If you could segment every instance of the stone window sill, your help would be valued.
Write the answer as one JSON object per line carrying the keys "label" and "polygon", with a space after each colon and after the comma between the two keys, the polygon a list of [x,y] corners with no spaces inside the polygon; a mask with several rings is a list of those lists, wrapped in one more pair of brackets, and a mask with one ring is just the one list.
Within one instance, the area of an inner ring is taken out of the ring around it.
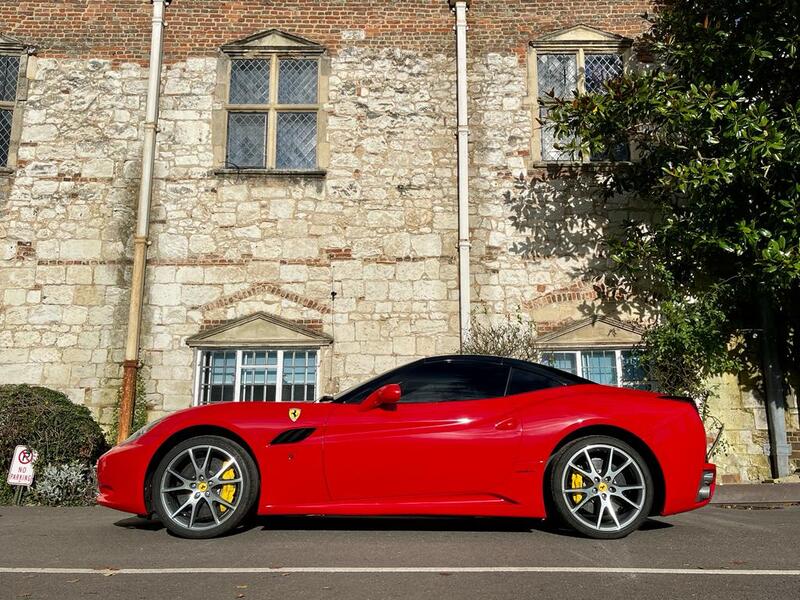
{"label": "stone window sill", "polygon": [[581,162],[559,161],[533,161],[530,166],[537,169],[558,170],[581,171],[597,171],[606,170],[617,165],[629,165],[634,164],[630,161],[601,161]]}
{"label": "stone window sill", "polygon": [[266,169],[232,169],[224,168],[214,170],[214,175],[219,176],[261,177],[266,178],[274,177],[277,178],[301,178],[318,179],[326,177],[326,170],[288,170]]}

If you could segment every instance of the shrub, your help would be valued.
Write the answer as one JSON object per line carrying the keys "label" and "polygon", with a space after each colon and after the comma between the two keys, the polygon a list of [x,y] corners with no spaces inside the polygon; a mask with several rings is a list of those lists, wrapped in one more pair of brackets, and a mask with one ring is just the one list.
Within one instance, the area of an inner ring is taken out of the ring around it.
{"label": "shrub", "polygon": [[[62,393],[42,387],[23,385],[0,385],[0,473],[8,472],[13,451],[16,445],[26,445],[38,452],[37,473],[42,474],[46,465],[55,465],[77,461],[90,467],[107,447],[102,431],[87,408],[74,403]],[[0,485],[0,502],[7,502],[13,492],[3,479]]]}
{"label": "shrub", "polygon": [[473,317],[468,338],[462,349],[463,354],[489,355],[514,358],[535,362],[540,360],[540,351],[536,342],[536,330],[532,324],[524,322],[521,317],[514,318],[508,317],[503,321],[488,321],[484,323]]}
{"label": "shrub", "polygon": [[94,467],[85,462],[79,461],[72,461],[68,463],[47,465],[40,469],[32,489],[32,501],[37,504],[53,506],[78,506],[92,504],[97,493],[96,476]]}

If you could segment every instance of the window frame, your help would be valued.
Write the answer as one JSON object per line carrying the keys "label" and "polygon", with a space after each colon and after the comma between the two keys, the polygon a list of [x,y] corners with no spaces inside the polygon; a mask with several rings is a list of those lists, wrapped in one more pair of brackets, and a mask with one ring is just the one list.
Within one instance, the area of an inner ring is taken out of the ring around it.
{"label": "window frame", "polygon": [[[321,104],[320,99],[320,81],[321,63],[319,55],[306,55],[289,53],[273,52],[268,54],[255,57],[233,57],[227,61],[227,78],[228,84],[224,108],[226,116],[225,123],[225,168],[241,171],[259,170],[274,171],[315,171],[319,169],[319,137]],[[299,168],[280,169],[276,166],[278,150],[277,145],[278,114],[287,112],[314,113],[316,117],[316,127],[315,164],[311,169]],[[249,166],[239,167],[228,162],[229,135],[228,126],[228,116],[232,113],[266,114],[265,163],[263,167]],[[279,66],[281,60],[314,60],[317,66],[317,85],[316,104],[281,104],[278,97],[279,91]],[[239,60],[269,60],[269,96],[267,104],[239,104],[230,102],[230,84],[234,62]]]}
{"label": "window frame", "polygon": [[[539,94],[538,58],[540,54],[573,55],[575,59],[577,80],[576,87],[578,95],[585,93],[585,56],[590,55],[620,55],[622,62],[622,73],[629,73],[633,66],[632,41],[625,38],[604,41],[592,40],[550,40],[530,43],[528,53],[528,96],[525,102],[531,107],[532,131],[530,150],[533,166],[586,166],[608,164],[608,159],[592,159],[589,153],[581,152],[580,156],[564,160],[554,160],[544,159],[542,155],[542,132],[544,125],[540,118],[540,109],[554,104],[555,100]],[[628,142],[628,160],[632,160],[634,147]]]}
{"label": "window frame", "polygon": [[[624,376],[622,353],[635,351],[633,347],[582,347],[578,349],[568,348],[550,348],[542,350],[542,360],[545,365],[546,355],[553,354],[571,354],[575,356],[576,364],[576,376],[588,379],[583,372],[583,353],[596,352],[615,352],[615,370],[617,378],[617,382],[616,387],[632,389],[654,389],[653,382],[646,379],[640,380],[625,380]],[[640,388],[636,384],[645,384],[649,386],[648,388]]]}
{"label": "window frame", "polygon": [[[278,177],[325,178],[330,159],[330,145],[327,139],[329,84],[331,61],[325,48],[316,43],[276,29],[257,33],[245,39],[223,45],[218,55],[217,70],[212,118],[213,172],[216,176],[257,177]],[[316,112],[316,165],[312,168],[282,168],[276,166],[278,125],[277,112]],[[267,128],[264,167],[248,167],[238,168],[228,163],[228,119],[231,112],[267,113]],[[229,102],[230,96],[232,62],[239,59],[270,59],[270,104],[243,105]],[[318,61],[317,84],[316,104],[279,105],[277,101],[279,77],[278,71],[280,59],[314,59]],[[276,112],[270,116],[271,109]]]}
{"label": "window frame", "polygon": [[[321,374],[321,348],[306,346],[261,346],[221,347],[195,347],[195,365],[192,406],[202,406],[216,403],[202,401],[202,378],[204,354],[211,352],[235,352],[236,356],[234,368],[234,397],[233,402],[304,402],[309,403],[318,402],[322,396],[320,392]],[[277,352],[276,385],[276,400],[243,400],[241,396],[243,361],[242,355],[246,352]],[[283,400],[283,382],[284,356],[285,352],[313,352],[315,356],[315,371],[314,396],[313,400]]]}
{"label": "window frame", "polygon": [[0,156],[0,175],[13,173],[17,165],[19,147],[22,129],[22,112],[27,99],[27,73],[29,56],[35,52],[35,48],[29,48],[20,43],[0,35],[0,55],[18,58],[19,62],[17,75],[15,97],[13,101],[0,101],[0,110],[10,110],[12,114],[7,155],[4,160]]}

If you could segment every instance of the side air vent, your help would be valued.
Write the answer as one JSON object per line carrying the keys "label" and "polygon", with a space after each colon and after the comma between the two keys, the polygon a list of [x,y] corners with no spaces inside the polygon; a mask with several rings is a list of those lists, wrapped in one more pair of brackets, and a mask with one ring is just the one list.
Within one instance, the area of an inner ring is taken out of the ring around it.
{"label": "side air vent", "polygon": [[270,445],[291,444],[300,442],[306,439],[315,432],[315,428],[298,428],[286,430],[277,435],[270,443]]}

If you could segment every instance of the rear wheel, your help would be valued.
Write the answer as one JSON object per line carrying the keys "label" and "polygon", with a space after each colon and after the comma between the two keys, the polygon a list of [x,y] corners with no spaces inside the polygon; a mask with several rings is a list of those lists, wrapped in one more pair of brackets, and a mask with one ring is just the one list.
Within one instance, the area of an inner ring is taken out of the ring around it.
{"label": "rear wheel", "polygon": [[550,488],[552,502],[560,518],[570,527],[587,536],[602,539],[612,539],[624,537],[638,528],[648,516],[652,506],[654,489],[652,477],[644,459],[632,446],[618,439],[605,436],[588,436],[574,441],[562,448],[557,456],[551,473]]}
{"label": "rear wheel", "polygon": [[198,436],[179,443],[164,456],[154,473],[152,485],[154,507],[163,524],[172,532],[181,537],[198,539],[215,537],[233,530],[249,514],[255,503],[259,489],[258,474],[253,458],[238,444],[221,436]]}

